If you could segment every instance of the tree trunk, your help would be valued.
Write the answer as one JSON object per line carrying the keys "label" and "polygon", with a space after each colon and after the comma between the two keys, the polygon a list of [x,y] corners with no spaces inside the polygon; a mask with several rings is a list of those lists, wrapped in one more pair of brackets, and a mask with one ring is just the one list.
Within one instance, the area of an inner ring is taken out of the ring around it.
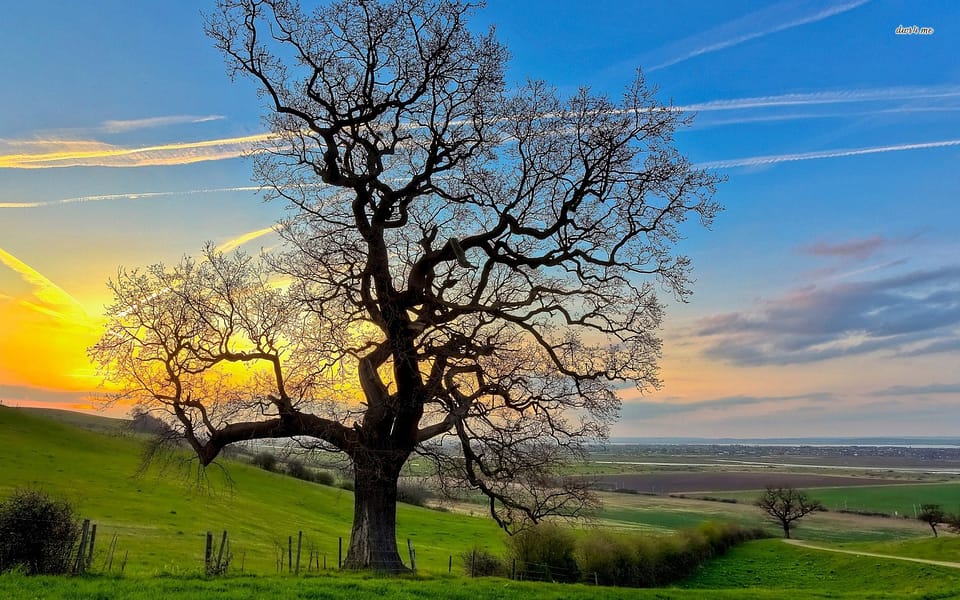
{"label": "tree trunk", "polygon": [[783,528],[785,535],[786,540],[791,538],[790,531],[790,523],[788,522],[784,522],[783,524]]}
{"label": "tree trunk", "polygon": [[400,557],[396,539],[396,516],[397,488],[400,466],[384,461],[368,458],[358,458],[354,460],[355,482],[355,507],[350,543],[344,565],[348,569],[370,569],[383,572],[396,573],[408,571]]}

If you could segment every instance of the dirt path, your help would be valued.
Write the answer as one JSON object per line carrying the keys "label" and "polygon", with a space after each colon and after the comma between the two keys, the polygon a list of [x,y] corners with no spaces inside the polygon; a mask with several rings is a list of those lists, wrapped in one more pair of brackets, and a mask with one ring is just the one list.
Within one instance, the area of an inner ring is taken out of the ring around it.
{"label": "dirt path", "polygon": [[848,550],[818,546],[810,544],[801,540],[791,539],[783,539],[782,541],[789,544],[809,549],[840,553],[861,556],[871,557],[885,559],[892,559],[933,565],[960,569],[960,562],[937,561],[933,560],[882,554],[852,550]]}

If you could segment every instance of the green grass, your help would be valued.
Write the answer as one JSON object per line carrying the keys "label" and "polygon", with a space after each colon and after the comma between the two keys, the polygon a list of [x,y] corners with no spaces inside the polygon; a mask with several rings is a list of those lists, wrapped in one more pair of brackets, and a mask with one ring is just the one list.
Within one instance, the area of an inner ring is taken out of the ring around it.
{"label": "green grass", "polygon": [[[326,555],[328,565],[336,567],[339,536],[348,542],[353,510],[353,494],[340,489],[312,484],[238,463],[227,464],[229,482],[218,469],[208,470],[209,482],[197,482],[195,466],[171,465],[163,471],[157,467],[137,479],[142,442],[135,438],[97,434],[10,408],[0,408],[0,498],[16,487],[32,485],[73,501],[81,515],[98,523],[98,565],[113,534],[118,536],[116,564],[128,550],[127,574],[192,573],[201,570],[205,532],[228,530],[236,565],[243,558],[246,572],[265,574],[276,572],[276,542],[286,546],[287,538],[302,530],[305,537],[302,560],[305,565],[310,545]],[[490,519],[441,512],[400,504],[398,508],[398,537],[404,549],[409,537],[416,548],[419,569],[446,573],[448,557],[478,545],[502,553],[505,536]]]}
{"label": "green grass", "polygon": [[[341,489],[315,485],[241,464],[227,464],[231,483],[217,470],[210,471],[210,484],[197,485],[196,470],[174,466],[136,478],[141,438],[96,433],[14,409],[0,407],[0,497],[16,487],[35,485],[75,501],[80,513],[98,523],[98,549],[93,568],[100,569],[108,542],[115,533],[119,537],[115,569],[125,551],[130,555],[124,577],[26,578],[11,574],[0,576],[0,598],[225,598],[273,597],[346,599],[375,597],[404,598],[504,598],[545,599],[682,598],[859,598],[948,597],[960,588],[960,570],[829,553],[788,546],[775,539],[749,543],[704,566],[695,576],[670,589],[638,590],[514,582],[500,579],[471,579],[459,576],[455,559],[455,576],[446,576],[448,558],[477,545],[503,555],[505,537],[489,519],[399,505],[398,536],[402,543],[409,536],[417,550],[419,578],[384,579],[332,571],[300,578],[275,574],[275,544],[303,529],[307,544],[326,554],[328,566],[336,566],[338,536],[347,541],[352,514],[352,494]],[[749,524],[760,521],[755,508],[746,505],[610,494],[603,524],[627,529],[666,532],[713,519]],[[948,559],[958,553],[955,537],[945,541],[918,540],[895,545],[863,544],[879,521],[902,527],[917,523],[891,519],[816,523],[819,518],[838,519],[839,515],[827,513],[802,524],[801,537],[812,540],[859,541],[866,551]],[[242,557],[246,576],[207,580],[196,576],[201,569],[204,532],[228,529],[237,568]],[[809,535],[813,531],[834,532],[836,537]]]}
{"label": "green grass", "polygon": [[960,563],[960,537],[953,535],[943,534],[935,539],[932,535],[928,538],[897,541],[893,542],[857,543],[840,544],[837,547],[849,550],[856,550],[868,552],[932,560],[954,562]]}
{"label": "green grass", "polygon": [[[811,496],[819,500],[830,510],[842,510],[865,511],[910,516],[914,516],[914,507],[924,503],[939,504],[949,512],[960,512],[960,481],[948,483],[913,484],[872,486],[860,486],[833,488],[820,488],[808,490]],[[749,492],[716,492],[709,495],[718,498],[734,498],[741,502],[751,503],[759,494],[758,490]]]}
{"label": "green grass", "polygon": [[379,578],[361,574],[341,573],[299,578],[282,576],[205,579],[197,577],[89,577],[73,578],[0,576],[0,597],[16,600],[31,598],[82,598],[148,600],[163,598],[198,598],[231,599],[270,597],[348,600],[377,597],[395,600],[434,599],[475,600],[479,598],[499,600],[518,598],[532,600],[697,599],[757,598],[775,600],[798,598],[960,598],[960,570],[904,562],[844,555],[789,546],[776,539],[747,543],[706,564],[692,577],[671,588],[651,589],[606,588],[580,584],[573,585],[517,582],[500,579],[439,576],[427,577]]}
{"label": "green grass", "polygon": [[681,583],[682,588],[712,589],[738,585],[744,588],[766,588],[796,590],[795,597],[808,597],[813,590],[857,597],[909,597],[944,598],[960,596],[960,570],[887,559],[869,558],[790,546],[778,540],[763,540],[735,548],[725,555],[709,563],[695,575]]}
{"label": "green grass", "polygon": [[[681,498],[608,493],[602,495],[604,506],[599,515],[601,524],[610,527],[637,529],[654,533],[666,533],[680,529],[695,526],[706,520],[729,522],[749,527],[763,525],[774,536],[781,536],[780,528],[766,519],[760,510],[751,504],[743,503],[735,504],[703,501]],[[870,542],[896,540],[926,536],[925,525],[913,520],[863,517],[828,512],[811,514],[797,523],[797,536],[810,541],[835,543],[846,542]]]}

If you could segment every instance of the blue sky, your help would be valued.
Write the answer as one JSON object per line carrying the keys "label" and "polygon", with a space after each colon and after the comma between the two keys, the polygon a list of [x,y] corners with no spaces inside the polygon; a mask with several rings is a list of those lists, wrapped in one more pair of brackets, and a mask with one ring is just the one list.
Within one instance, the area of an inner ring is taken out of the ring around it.
{"label": "blue sky", "polygon": [[[663,390],[640,399],[628,392],[617,435],[950,435],[960,418],[960,209],[960,10],[954,2],[836,1],[730,2],[510,2],[493,0],[473,18],[477,29],[492,24],[511,51],[510,80],[544,79],[568,94],[582,85],[616,97],[640,66],[661,97],[698,114],[691,128],[677,135],[677,145],[691,160],[728,176],[716,196],[726,207],[710,232],[691,227],[682,247],[693,256],[697,283],[690,303],[670,306],[664,331]],[[282,206],[258,201],[248,162],[238,155],[263,131],[261,102],[249,82],[229,82],[222,59],[202,32],[201,4],[92,1],[83,3],[37,2],[10,4],[0,25],[0,210],[0,399],[7,403],[79,406],[97,379],[83,356],[108,293],[104,284],[120,265],[143,265],[197,252],[205,240],[257,250],[276,241],[267,228],[285,213]],[[896,28],[932,27],[930,35],[897,35]]]}

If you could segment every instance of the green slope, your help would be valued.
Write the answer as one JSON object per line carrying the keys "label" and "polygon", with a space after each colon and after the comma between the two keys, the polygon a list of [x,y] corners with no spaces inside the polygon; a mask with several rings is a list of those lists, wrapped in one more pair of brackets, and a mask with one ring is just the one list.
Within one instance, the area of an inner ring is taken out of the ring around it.
{"label": "green slope", "polygon": [[[95,433],[15,409],[0,406],[0,497],[14,488],[33,485],[73,501],[81,514],[97,523],[100,560],[114,534],[118,535],[118,559],[129,550],[128,574],[191,573],[201,569],[205,532],[228,530],[236,565],[242,558],[245,571],[262,574],[275,573],[278,543],[286,550],[287,538],[302,530],[305,537],[301,560],[305,566],[311,547],[326,555],[328,565],[336,566],[339,536],[347,545],[353,509],[353,494],[342,489],[317,485],[236,463],[225,463],[226,470],[207,469],[207,481],[197,479],[196,464],[179,462],[154,466],[144,475],[137,477],[143,441],[136,437]],[[446,572],[449,555],[456,555],[477,544],[501,552],[504,538],[491,520],[402,505],[398,509],[398,536],[404,549],[407,537],[413,541],[420,570]]]}

